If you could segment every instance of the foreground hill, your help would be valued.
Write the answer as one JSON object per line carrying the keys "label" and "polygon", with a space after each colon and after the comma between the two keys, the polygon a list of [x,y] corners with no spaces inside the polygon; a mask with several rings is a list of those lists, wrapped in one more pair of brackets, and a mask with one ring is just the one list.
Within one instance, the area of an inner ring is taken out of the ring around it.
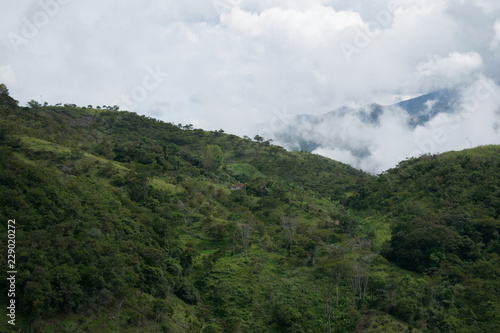
{"label": "foreground hill", "polygon": [[[458,152],[450,152],[439,155],[427,155],[401,162],[396,168],[389,170],[376,179],[371,179],[361,187],[356,195],[349,198],[351,207],[364,211],[366,215],[383,215],[378,218],[391,224],[392,238],[383,245],[381,253],[388,259],[407,269],[433,278],[433,282],[414,285],[406,303],[408,319],[417,320],[427,312],[433,311],[434,320],[442,320],[447,325],[439,328],[446,331],[458,331],[458,327],[466,326],[465,331],[498,331],[500,298],[500,155],[500,146],[485,146]],[[421,305],[427,303],[431,306],[425,309]]]}
{"label": "foreground hill", "polygon": [[[298,328],[319,331],[325,328],[323,302],[316,297],[315,261],[328,246],[345,238],[341,220],[348,221],[346,209],[338,201],[355,188],[357,181],[369,176],[346,165],[306,153],[290,153],[261,139],[257,142],[218,132],[208,132],[162,122],[128,112],[63,106],[42,106],[33,104],[30,108],[2,107],[1,112],[0,213],[2,220],[16,219],[18,311],[19,325],[41,331],[136,331],[139,327],[153,331],[280,331]],[[340,323],[354,329],[360,316],[359,310],[347,308]],[[231,191],[231,186],[241,182],[245,183],[244,190]]]}
{"label": "foreground hill", "polygon": [[[21,109],[5,89],[0,95],[0,220],[16,219],[16,328],[42,332],[329,332],[380,332],[413,330],[435,332],[493,332],[498,325],[498,146],[407,161],[377,178],[340,163],[310,153],[288,152],[257,136],[255,142],[218,131],[210,132],[167,123],[128,112],[87,107],[39,105],[36,101]],[[7,223],[3,223],[1,243],[6,254]],[[411,243],[413,230],[420,230],[418,243]],[[467,153],[471,159],[462,166],[458,161]],[[15,328],[2,322],[2,331]],[[419,225],[430,226],[430,235]],[[2,301],[8,302],[5,291]]]}

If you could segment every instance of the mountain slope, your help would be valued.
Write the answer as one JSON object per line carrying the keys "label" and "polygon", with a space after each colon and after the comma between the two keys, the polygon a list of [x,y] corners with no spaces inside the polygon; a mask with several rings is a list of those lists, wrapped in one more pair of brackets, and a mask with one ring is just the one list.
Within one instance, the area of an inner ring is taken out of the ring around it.
{"label": "mountain slope", "polygon": [[393,105],[393,106],[398,107],[405,111],[410,115],[412,124],[416,125],[424,123],[440,113],[447,113],[453,111],[453,105],[457,103],[457,98],[458,94],[456,90],[438,90],[418,97],[403,101]]}
{"label": "mountain slope", "polygon": [[[397,329],[425,331],[495,331],[500,317],[498,278],[498,180],[499,152],[497,146],[410,160],[376,178],[338,162],[304,152],[289,152],[262,140],[256,142],[220,132],[207,132],[187,126],[175,125],[127,112],[77,107],[73,105],[17,107],[11,99],[1,98],[10,102],[0,106],[0,220],[16,219],[16,279],[17,329],[45,332],[138,332],[295,332],[356,331],[385,332]],[[7,226],[2,224],[2,248],[7,254]],[[1,330],[8,331],[14,328],[2,322]],[[243,189],[231,190],[236,183],[244,183]],[[2,279],[2,289],[7,290],[6,279]]]}
{"label": "mountain slope", "polygon": [[[323,330],[323,324],[317,320],[324,317],[322,304],[313,295],[313,264],[319,249],[343,238],[345,225],[335,226],[335,221],[348,213],[335,197],[344,198],[358,180],[369,176],[346,165],[306,153],[290,153],[264,142],[253,142],[220,132],[208,132],[161,122],[127,112],[81,108],[68,106],[1,107],[0,216],[2,220],[17,219],[17,295],[19,323],[43,331],[135,331],[139,327],[153,331],[205,331],[210,332],[243,330],[280,331],[301,327],[314,331]],[[225,161],[220,171],[210,169],[204,152],[208,146],[220,146]],[[245,190],[231,191],[230,186],[238,182],[245,182]],[[291,240],[285,233],[292,228],[297,232]],[[356,327],[356,316],[350,319],[350,327]],[[304,303],[309,304],[306,312],[300,310]],[[262,295],[275,294],[271,300]]]}
{"label": "mountain slope", "polygon": [[[392,238],[382,247],[382,254],[400,266],[436,279],[431,285],[435,286],[436,294],[429,294],[424,284],[416,288],[415,297],[426,299],[431,304],[441,303],[447,313],[439,326],[440,331],[456,330],[462,326],[466,332],[476,330],[472,322],[476,322],[482,331],[497,331],[500,318],[498,314],[500,295],[500,146],[484,146],[457,152],[450,152],[439,155],[428,155],[404,161],[379,177],[364,184],[356,195],[349,198],[351,207],[365,211],[365,215],[382,214],[380,219],[391,224]],[[424,314],[413,299],[408,298],[408,306],[413,309],[410,317],[415,319]],[[438,312],[440,307],[434,306]]]}

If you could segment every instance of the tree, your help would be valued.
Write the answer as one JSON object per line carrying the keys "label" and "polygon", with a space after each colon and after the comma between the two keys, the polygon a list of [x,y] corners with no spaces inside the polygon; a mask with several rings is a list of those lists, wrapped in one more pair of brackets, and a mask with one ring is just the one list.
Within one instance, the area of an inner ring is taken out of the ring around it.
{"label": "tree", "polygon": [[144,193],[144,197],[147,197],[149,191],[150,185],[154,178],[156,176],[161,173],[162,169],[160,165],[159,166],[156,162],[151,164],[146,165],[138,164],[134,167],[137,174],[138,181]]}
{"label": "tree", "polygon": [[266,146],[270,146],[271,144],[271,142],[275,141],[271,139],[267,139],[269,140],[266,140],[262,143]]}
{"label": "tree", "polygon": [[9,96],[9,92],[8,89],[5,84],[0,84],[0,106],[11,108],[14,108],[18,107],[18,101]]}
{"label": "tree", "polygon": [[8,97],[9,93],[8,89],[5,84],[0,84],[0,95],[7,95]]}
{"label": "tree", "polygon": [[265,140],[264,139],[263,137],[259,135],[255,135],[254,140],[260,143],[261,143]]}
{"label": "tree", "polygon": [[222,170],[223,163],[224,159],[221,149],[218,145],[207,145],[204,150],[203,157],[203,165],[207,171],[212,172],[218,172]]}
{"label": "tree", "polygon": [[257,157],[259,154],[260,149],[262,148],[262,144],[264,140],[264,138],[263,137],[259,135],[255,135],[254,140],[259,143],[256,147],[256,148],[255,152]]}
{"label": "tree", "polygon": [[333,313],[334,306],[339,307],[339,285],[344,280],[345,274],[349,266],[349,262],[337,255],[338,249],[337,249],[319,263],[315,271],[316,279],[319,283],[318,288],[323,297],[325,304],[325,313],[327,317],[328,332],[332,332],[332,322],[331,318]]}
{"label": "tree", "polygon": [[291,256],[292,251],[292,247],[296,231],[297,224],[297,220],[295,216],[289,217],[285,217],[283,214],[280,218],[283,234],[289,247],[289,255]]}
{"label": "tree", "polygon": [[251,232],[251,229],[253,224],[251,220],[249,220],[244,222],[238,221],[236,222],[236,226],[240,235],[242,244],[244,250],[245,258],[245,263],[247,260],[247,255],[249,244]]}
{"label": "tree", "polygon": [[430,267],[439,265],[439,258],[444,259],[447,254],[455,252],[463,246],[462,239],[455,228],[443,225],[441,221],[431,217],[422,218],[417,217],[405,222],[401,222],[393,229],[391,241],[392,250],[389,255],[397,264],[404,268],[418,272],[422,272]]}

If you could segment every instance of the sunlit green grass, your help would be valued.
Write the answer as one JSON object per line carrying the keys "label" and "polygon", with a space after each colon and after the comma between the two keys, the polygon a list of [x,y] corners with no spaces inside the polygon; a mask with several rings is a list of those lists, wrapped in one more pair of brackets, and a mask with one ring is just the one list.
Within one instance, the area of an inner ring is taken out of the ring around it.
{"label": "sunlit green grass", "polygon": [[251,165],[247,163],[239,163],[241,164],[236,164],[228,165],[227,168],[231,170],[235,176],[244,175],[245,175],[253,179],[261,177],[266,178],[267,177],[258,170],[258,169]]}

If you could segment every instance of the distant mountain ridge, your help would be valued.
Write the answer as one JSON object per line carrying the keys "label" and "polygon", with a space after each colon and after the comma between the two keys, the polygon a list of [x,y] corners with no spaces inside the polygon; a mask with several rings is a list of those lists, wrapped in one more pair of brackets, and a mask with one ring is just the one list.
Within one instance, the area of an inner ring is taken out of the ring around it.
{"label": "distant mountain ridge", "polygon": [[[442,89],[393,104],[385,106],[375,103],[360,107],[353,107],[343,106],[335,109],[329,112],[318,116],[309,114],[303,114],[295,116],[289,126],[276,134],[274,140],[293,151],[303,151],[312,152],[323,145],[325,138],[318,138],[317,129],[320,126],[327,126],[331,122],[338,122],[339,119],[345,119],[345,117],[355,115],[362,123],[377,125],[382,114],[387,110],[401,109],[408,114],[408,126],[413,129],[418,125],[422,125],[440,113],[449,113],[453,111],[455,106],[458,102],[458,93],[457,89]],[[361,149],[353,149],[356,156],[367,154],[366,149]],[[343,143],[336,139],[329,140],[337,147],[346,147]]]}
{"label": "distant mountain ridge", "polygon": [[462,89],[456,88],[438,90],[390,105],[382,105],[374,103],[358,107],[354,106],[343,106],[321,115],[301,114],[289,119],[286,125],[274,132],[272,139],[278,144],[291,151],[303,151],[315,153],[346,163],[356,168],[373,173],[378,173],[393,166],[397,161],[412,155],[416,151],[423,153],[434,153],[440,150],[420,150],[418,138],[426,132],[429,126],[433,126],[432,119],[439,115],[452,114],[461,110]]}
{"label": "distant mountain ridge", "polygon": [[415,125],[427,121],[436,115],[443,112],[447,113],[452,112],[456,103],[457,95],[457,89],[443,89],[400,102],[390,106],[396,106],[406,111],[412,118]]}

